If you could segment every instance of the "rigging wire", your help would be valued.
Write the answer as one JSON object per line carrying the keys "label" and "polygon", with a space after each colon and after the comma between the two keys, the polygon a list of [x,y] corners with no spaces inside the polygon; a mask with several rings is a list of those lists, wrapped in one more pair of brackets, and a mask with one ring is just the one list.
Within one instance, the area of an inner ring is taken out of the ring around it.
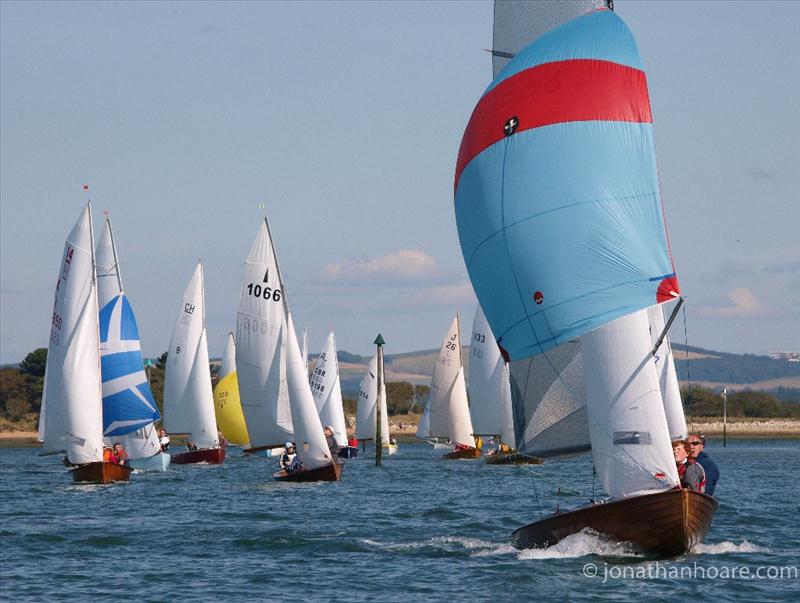
{"label": "rigging wire", "polygon": [[693,430],[694,418],[694,407],[692,389],[692,384],[690,368],[688,338],[688,333],[686,311],[686,303],[683,306],[683,320],[685,352],[685,359],[687,378],[687,402],[690,412],[690,422]]}

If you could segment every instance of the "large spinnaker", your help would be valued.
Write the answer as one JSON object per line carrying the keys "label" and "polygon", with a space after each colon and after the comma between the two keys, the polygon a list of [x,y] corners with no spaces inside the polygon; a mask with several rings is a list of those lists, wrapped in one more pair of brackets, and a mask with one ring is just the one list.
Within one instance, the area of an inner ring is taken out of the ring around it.
{"label": "large spinnaker", "polygon": [[478,299],[506,357],[515,360],[540,354],[626,314],[675,298],[679,292],[669,249],[660,198],[647,85],[635,41],[624,23],[612,11],[600,10],[572,20],[542,36],[515,56],[488,87],[471,117],[460,148],[455,177],[455,209],[462,251]]}

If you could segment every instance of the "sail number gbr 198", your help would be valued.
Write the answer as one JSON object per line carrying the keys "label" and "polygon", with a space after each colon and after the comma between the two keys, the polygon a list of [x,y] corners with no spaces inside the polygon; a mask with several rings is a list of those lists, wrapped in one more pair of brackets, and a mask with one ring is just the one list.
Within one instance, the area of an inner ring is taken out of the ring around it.
{"label": "sail number gbr 198", "polygon": [[282,292],[280,289],[273,289],[268,286],[263,286],[260,284],[249,283],[246,287],[249,295],[267,300],[271,300],[277,302],[281,302]]}

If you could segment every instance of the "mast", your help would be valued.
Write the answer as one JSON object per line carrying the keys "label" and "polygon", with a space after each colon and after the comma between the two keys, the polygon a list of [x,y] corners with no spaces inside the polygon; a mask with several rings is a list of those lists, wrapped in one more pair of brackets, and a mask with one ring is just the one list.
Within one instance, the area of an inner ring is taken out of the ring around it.
{"label": "mast", "polygon": [[382,452],[382,424],[381,409],[383,402],[383,385],[384,377],[383,354],[383,346],[385,342],[379,332],[374,342],[377,347],[377,355],[378,359],[377,368],[377,385],[375,442],[376,458],[376,466],[381,466]]}

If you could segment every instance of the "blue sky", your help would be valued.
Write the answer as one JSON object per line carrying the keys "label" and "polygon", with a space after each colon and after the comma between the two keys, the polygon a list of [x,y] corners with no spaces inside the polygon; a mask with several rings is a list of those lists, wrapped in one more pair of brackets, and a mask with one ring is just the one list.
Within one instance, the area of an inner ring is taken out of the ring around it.
{"label": "blue sky", "polygon": [[[457,309],[467,332],[476,303],[463,266],[452,207],[452,181],[458,145],[472,109],[491,77],[492,6],[491,2],[38,3],[2,2],[0,10],[0,362],[15,362],[48,340],[53,289],[64,240],[86,198],[81,186],[89,183],[97,230],[104,210],[111,213],[122,263],[122,277],[138,318],[144,354],[154,356],[166,350],[182,292],[199,257],[205,264],[210,354],[221,355],[227,332],[234,329],[244,260],[266,205],[296,326],[308,325],[312,352],[334,327],[339,348],[366,355],[377,332],[384,334],[388,354],[436,347]],[[758,353],[800,347],[800,201],[796,182],[800,88],[798,74],[800,2],[640,2],[617,0],[615,9],[636,35],[649,80],[662,190],[675,262],[687,304],[689,344],[725,351]],[[681,323],[673,339],[683,342]]]}

